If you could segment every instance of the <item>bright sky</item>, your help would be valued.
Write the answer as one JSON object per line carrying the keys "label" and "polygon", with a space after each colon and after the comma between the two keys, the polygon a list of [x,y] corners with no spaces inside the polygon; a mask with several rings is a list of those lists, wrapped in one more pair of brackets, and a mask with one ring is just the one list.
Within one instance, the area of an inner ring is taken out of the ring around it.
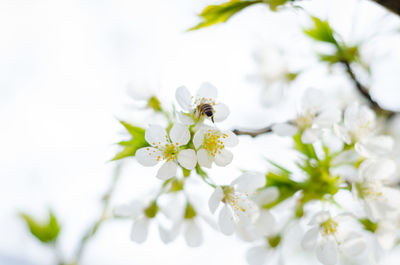
{"label": "bright sky", "polygon": [[[309,23],[301,10],[272,13],[264,6],[251,7],[224,25],[193,32],[184,32],[198,21],[195,14],[214,1],[176,0],[169,1],[107,0],[72,0],[68,1],[20,0],[2,0],[0,4],[0,210],[0,255],[28,260],[35,264],[51,264],[52,254],[29,236],[24,225],[16,216],[20,210],[41,217],[50,206],[63,222],[61,246],[67,256],[71,254],[79,236],[99,213],[99,200],[110,181],[114,164],[107,161],[118,151],[114,143],[125,138],[116,118],[122,118],[145,127],[149,122],[149,113],[133,109],[126,87],[129,82],[148,84],[160,83],[160,95],[168,105],[173,102],[176,86],[185,85],[194,92],[203,81],[210,81],[219,88],[219,98],[231,108],[231,115],[220,127],[227,128],[238,126],[250,128],[286,119],[295,112],[298,95],[307,87],[314,87],[330,91],[343,90],[346,95],[353,85],[335,68],[333,77],[326,77],[327,69],[317,65],[312,53],[317,47],[302,36],[301,29]],[[205,245],[196,249],[189,249],[181,238],[167,246],[161,243],[155,225],[151,231],[149,240],[143,245],[137,245],[129,240],[130,222],[117,221],[104,226],[90,245],[84,259],[84,264],[106,265],[111,264],[245,264],[244,252],[250,245],[233,238],[218,234],[205,226]],[[363,50],[374,71],[372,93],[388,107],[400,108],[399,92],[400,36],[387,35],[390,30],[400,30],[400,20],[365,0],[305,1],[303,5],[311,14],[331,20],[332,24],[348,41],[357,42],[376,32],[381,32],[383,36],[372,42]],[[263,108],[259,103],[257,85],[247,81],[257,68],[251,54],[261,47],[276,47],[283,50],[291,68],[298,69],[304,67],[308,69],[292,91],[294,95],[283,105],[272,110]],[[213,169],[211,173],[219,183],[225,183],[233,179],[242,168],[264,170],[263,157],[272,157],[286,164],[290,155],[281,146],[287,146],[287,141],[273,137],[262,137],[254,141],[243,137],[235,153],[233,166],[225,170]],[[155,177],[156,168],[142,168],[131,158],[124,170],[114,203],[121,203],[144,196],[161,184]],[[297,262],[308,260],[309,256],[299,254]],[[205,193],[201,198],[206,201],[210,193]],[[249,153],[255,158],[249,160]]]}

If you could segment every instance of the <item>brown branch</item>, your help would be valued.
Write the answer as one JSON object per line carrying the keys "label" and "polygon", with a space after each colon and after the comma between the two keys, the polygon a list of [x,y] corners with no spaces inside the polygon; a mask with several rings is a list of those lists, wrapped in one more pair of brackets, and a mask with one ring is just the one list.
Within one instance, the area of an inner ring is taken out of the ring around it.
{"label": "brown branch", "polygon": [[357,78],[354,73],[349,62],[345,60],[341,61],[341,63],[345,66],[346,70],[347,73],[353,82],[355,86],[361,95],[369,102],[371,106],[376,112],[389,118],[391,117],[398,112],[388,110],[380,106],[378,102],[373,99],[369,92],[368,88],[367,88],[363,85],[361,83]]}
{"label": "brown branch", "polygon": [[398,0],[373,0],[373,1],[389,10],[398,15],[400,15],[400,1]]}
{"label": "brown branch", "polygon": [[239,136],[240,135],[248,135],[254,138],[254,137],[259,136],[259,135],[268,133],[272,132],[272,126],[274,125],[270,125],[268,126],[260,129],[252,130],[248,130],[234,129],[233,132],[234,133]]}

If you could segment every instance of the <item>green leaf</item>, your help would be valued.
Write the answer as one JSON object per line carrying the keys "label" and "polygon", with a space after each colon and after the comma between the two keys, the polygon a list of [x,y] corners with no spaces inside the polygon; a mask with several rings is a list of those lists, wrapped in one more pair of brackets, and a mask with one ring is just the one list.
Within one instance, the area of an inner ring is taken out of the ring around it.
{"label": "green leaf", "polygon": [[149,145],[145,139],[145,129],[135,126],[123,121],[119,121],[131,135],[133,139],[126,141],[122,141],[118,143],[120,146],[124,147],[122,151],[117,154],[112,160],[113,161],[121,159],[127,157],[135,156],[136,151],[141,148],[144,147],[149,146]]}
{"label": "green leaf", "polygon": [[364,229],[373,233],[377,230],[378,226],[378,224],[374,222],[367,218],[361,218],[363,219],[358,219],[359,222],[363,225]]}
{"label": "green leaf", "polygon": [[333,30],[327,21],[323,21],[316,17],[311,17],[313,21],[314,24],[312,28],[306,29],[305,28],[304,33],[315,40],[323,42],[332,43],[330,44],[338,45],[338,43],[334,36],[334,32]]}
{"label": "green leaf", "polygon": [[292,172],[280,165],[267,158],[265,159],[272,165],[284,173],[288,174],[286,175],[291,175],[292,173]]}
{"label": "green leaf", "polygon": [[21,213],[20,215],[24,220],[28,226],[31,233],[34,236],[39,240],[44,243],[54,243],[56,240],[58,236],[61,229],[61,228],[55,216],[52,211],[49,211],[49,217],[47,221],[45,222],[41,222],[36,220],[31,216],[25,213]]}
{"label": "green leaf", "polygon": [[254,1],[249,1],[231,0],[233,1],[226,2],[220,5],[212,5],[208,6],[203,10],[199,16],[202,18],[202,22],[188,30],[195,30],[206,27],[225,22],[229,19],[234,15],[242,10],[247,7],[254,4],[260,3],[263,1],[259,1],[253,0]]}

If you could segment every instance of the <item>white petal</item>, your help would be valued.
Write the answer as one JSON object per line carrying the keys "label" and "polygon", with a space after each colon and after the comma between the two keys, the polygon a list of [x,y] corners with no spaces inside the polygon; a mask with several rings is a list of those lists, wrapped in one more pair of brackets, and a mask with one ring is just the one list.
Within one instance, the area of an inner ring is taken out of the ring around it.
{"label": "white petal", "polygon": [[332,109],[330,110],[326,110],[320,113],[314,120],[314,124],[324,128],[328,128],[332,126],[334,124],[340,122],[341,118],[341,111],[338,109]]}
{"label": "white petal", "polygon": [[226,204],[225,204],[223,208],[221,210],[219,214],[219,217],[218,222],[221,232],[226,235],[231,235],[234,233],[235,225],[235,224],[231,210],[230,210]]}
{"label": "white petal", "polygon": [[220,122],[226,119],[228,116],[230,112],[228,107],[224,104],[220,103],[214,106],[215,113],[214,116],[214,121],[216,122]]}
{"label": "white petal", "polygon": [[197,158],[198,162],[201,167],[211,168],[212,162],[212,160],[210,156],[206,150],[202,148],[203,149],[198,150],[197,153]]}
{"label": "white petal", "polygon": [[185,125],[190,125],[194,124],[194,121],[190,114],[185,113],[180,111],[178,111],[177,114],[178,117],[180,122]]}
{"label": "white petal", "polygon": [[151,147],[145,147],[137,150],[135,154],[136,160],[142,165],[147,167],[156,165],[162,156],[162,152],[155,148]]}
{"label": "white petal", "polygon": [[184,86],[180,86],[182,87],[178,87],[175,94],[176,99],[178,103],[182,108],[182,109],[186,111],[190,111],[192,102],[192,98],[190,93],[186,87]]}
{"label": "white petal", "polygon": [[347,144],[351,144],[352,140],[350,135],[347,130],[343,126],[336,124],[333,125],[334,131],[334,133],[342,140]]}
{"label": "white petal", "polygon": [[317,246],[317,248],[316,252],[318,260],[325,265],[335,265],[338,261],[338,255],[337,244],[335,240],[331,238],[326,238],[328,239],[323,239]]}
{"label": "white petal", "polygon": [[302,102],[301,107],[302,105],[302,110],[304,110],[308,111],[312,113],[317,113],[321,108],[321,104],[323,96],[322,92],[321,91],[314,88],[308,88],[304,93],[302,97]]}
{"label": "white petal", "polygon": [[203,144],[204,140],[204,133],[205,133],[204,129],[199,129],[195,134],[193,138],[193,142],[195,149],[197,149]]}
{"label": "white petal", "polygon": [[358,255],[362,253],[366,247],[366,242],[364,238],[360,235],[356,233],[349,233],[346,238],[340,245],[340,250],[344,252],[347,255],[352,257]]}
{"label": "white petal", "polygon": [[258,246],[250,248],[246,253],[246,260],[249,265],[260,265],[265,264],[268,254],[268,250],[266,246],[262,245],[263,246]]}
{"label": "white petal", "polygon": [[177,163],[175,161],[171,160],[171,161],[166,162],[162,165],[158,171],[157,176],[157,178],[164,180],[171,178],[176,176],[177,167]]}
{"label": "white petal", "polygon": [[307,128],[303,133],[301,137],[302,142],[307,144],[308,143],[312,143],[320,139],[322,135],[322,130],[318,128]]}
{"label": "white petal", "polygon": [[355,149],[361,156],[368,157],[379,157],[379,156],[387,154],[392,150],[394,145],[394,141],[392,137],[388,136],[376,136],[374,137],[369,137],[361,142],[356,144]]}
{"label": "white petal", "polygon": [[317,242],[319,232],[319,228],[318,227],[314,227],[312,228],[306,232],[301,242],[302,247],[305,249],[313,249],[315,246]]}
{"label": "white petal", "polygon": [[188,246],[192,247],[196,247],[200,246],[203,242],[203,237],[202,232],[200,228],[195,222],[194,220],[190,220],[186,222],[186,227],[184,233],[184,237],[186,242]]}
{"label": "white petal", "polygon": [[254,199],[257,204],[263,206],[263,205],[267,205],[275,201],[279,198],[280,192],[279,194],[279,189],[276,187],[269,187],[267,188],[262,190],[258,192]]}
{"label": "white petal", "polygon": [[180,165],[185,168],[189,170],[190,170],[194,169],[197,163],[197,159],[196,152],[192,149],[187,149],[180,151],[177,158]]}
{"label": "white petal", "polygon": [[131,232],[131,240],[137,243],[142,243],[145,241],[146,241],[148,233],[148,229],[150,222],[151,221],[147,218],[143,217],[144,218],[140,218],[135,221],[134,221]]}
{"label": "white petal", "polygon": [[236,146],[239,142],[238,137],[231,131],[225,131],[223,132],[222,141],[226,147],[232,147]]}
{"label": "white petal", "polygon": [[360,164],[359,171],[359,175],[361,179],[368,181],[380,180],[389,178],[390,177],[395,173],[396,169],[396,164],[393,160],[389,159],[367,159]]}
{"label": "white petal", "polygon": [[236,185],[236,189],[237,191],[246,192],[253,192],[257,190],[257,189],[265,186],[266,182],[266,177],[262,174],[260,173],[248,172],[243,174],[233,181],[231,185]]}
{"label": "white petal", "polygon": [[272,126],[272,131],[276,134],[283,137],[288,136],[292,136],[297,133],[298,129],[296,126],[286,123],[277,123]]}
{"label": "white petal", "polygon": [[207,83],[203,83],[198,90],[197,95],[198,98],[215,99],[217,98],[217,88],[211,84],[206,82]]}
{"label": "white petal", "polygon": [[275,231],[276,225],[276,221],[273,215],[267,210],[261,210],[260,213],[260,215],[257,220],[255,224],[257,233],[259,235],[265,236],[270,235]]}
{"label": "white petal", "polygon": [[123,204],[116,207],[115,207],[114,211],[114,215],[118,216],[119,217],[135,217],[139,215],[142,211],[143,209],[143,205],[141,201],[136,201],[136,200],[131,202],[128,204]]}
{"label": "white petal", "polygon": [[186,125],[181,124],[177,123],[178,124],[174,124],[170,132],[170,136],[172,143],[178,146],[184,145],[188,143],[190,139],[190,134],[189,130]]}
{"label": "white petal", "polygon": [[224,194],[222,188],[219,186],[217,186],[212,194],[209,199],[208,204],[209,208],[211,213],[214,214],[224,196]]}
{"label": "white petal", "polygon": [[158,125],[151,125],[150,124],[149,129],[146,130],[145,134],[145,138],[148,143],[154,146],[158,146],[161,145],[161,146],[165,145],[168,141],[168,136],[166,131],[165,130],[165,129]]}
{"label": "white petal", "polygon": [[218,166],[225,166],[229,164],[230,164],[233,159],[233,154],[229,150],[223,149],[215,155],[214,160],[215,164]]}
{"label": "white petal", "polygon": [[318,225],[328,220],[331,216],[329,212],[327,211],[321,211],[317,213],[313,216],[313,217],[309,223],[309,225]]}

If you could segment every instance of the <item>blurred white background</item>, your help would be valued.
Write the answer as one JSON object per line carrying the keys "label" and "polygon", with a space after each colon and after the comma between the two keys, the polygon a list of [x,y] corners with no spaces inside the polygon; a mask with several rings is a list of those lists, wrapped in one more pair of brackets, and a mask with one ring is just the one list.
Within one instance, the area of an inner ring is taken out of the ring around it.
{"label": "blurred white background", "polygon": [[[118,122],[118,117],[145,127],[149,122],[149,112],[134,109],[134,102],[127,94],[127,83],[159,84],[159,94],[168,107],[173,101],[176,87],[185,85],[194,92],[202,82],[209,81],[219,88],[219,98],[231,108],[231,115],[220,127],[227,128],[240,127],[255,128],[286,119],[296,111],[295,102],[305,88],[314,87],[347,95],[352,91],[352,84],[339,69],[333,69],[333,74],[328,76],[328,69],[318,64],[314,55],[315,45],[303,37],[301,29],[310,24],[303,11],[292,9],[273,14],[265,6],[254,6],[234,17],[226,24],[192,32],[185,32],[199,21],[196,15],[207,5],[217,1],[173,0],[168,1],[108,0],[1,0],[0,5],[0,245],[0,257],[9,257],[2,264],[9,264],[15,258],[28,261],[32,264],[52,264],[54,258],[51,252],[29,235],[25,225],[16,215],[22,210],[40,218],[50,206],[62,222],[61,247],[67,258],[72,255],[80,236],[99,214],[101,196],[109,185],[115,164],[109,161],[118,150],[115,143],[125,138]],[[310,13],[329,20],[347,41],[355,43],[379,32],[383,35],[366,45],[363,54],[372,67],[372,94],[387,107],[400,109],[400,36],[387,33],[400,28],[400,19],[368,1],[341,0],[329,1],[304,1],[301,5]],[[99,265],[114,264],[245,264],[244,254],[249,245],[232,237],[226,237],[205,226],[205,245],[195,249],[188,248],[182,238],[168,245],[162,244],[154,226],[146,243],[138,245],[129,240],[130,221],[116,221],[105,224],[88,247],[82,263]],[[260,87],[247,79],[258,69],[252,57],[253,51],[269,47],[280,48],[292,70],[307,69],[291,90],[293,96],[273,109],[262,108],[258,99]],[[241,169],[266,170],[264,157],[271,157],[289,166],[293,156],[281,146],[287,146],[287,141],[273,136],[265,136],[254,140],[243,137],[239,147],[234,150],[234,162],[228,170],[213,169],[211,173],[216,181],[223,183],[234,178]],[[112,204],[124,203],[134,198],[140,198],[159,185],[154,168],[144,169],[129,158]],[[294,255],[297,264],[315,259],[311,253],[302,253],[300,247]],[[396,258],[388,255],[387,264]],[[209,194],[204,194],[203,199],[208,199]]]}

